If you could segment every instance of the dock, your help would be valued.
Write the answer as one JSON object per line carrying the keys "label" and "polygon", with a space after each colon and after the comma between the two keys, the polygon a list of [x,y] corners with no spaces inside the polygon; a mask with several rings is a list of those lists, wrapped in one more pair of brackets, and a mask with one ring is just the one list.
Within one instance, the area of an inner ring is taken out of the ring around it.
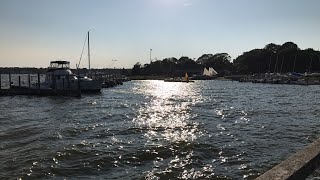
{"label": "dock", "polygon": [[[28,95],[43,96],[64,96],[77,97],[81,97],[82,93],[100,93],[95,91],[94,92],[86,90],[80,88],[80,81],[78,81],[78,85],[72,86],[69,78],[63,81],[59,87],[54,85],[50,88],[46,87],[42,87],[41,84],[43,80],[43,74],[39,74],[41,73],[31,75],[29,74],[13,74],[9,73],[1,77],[0,73],[0,96]],[[121,85],[125,82],[131,80],[126,77],[120,76],[109,76],[103,75],[105,76],[94,76],[94,80],[98,80],[103,82],[101,88],[108,88],[113,87],[117,85]]]}

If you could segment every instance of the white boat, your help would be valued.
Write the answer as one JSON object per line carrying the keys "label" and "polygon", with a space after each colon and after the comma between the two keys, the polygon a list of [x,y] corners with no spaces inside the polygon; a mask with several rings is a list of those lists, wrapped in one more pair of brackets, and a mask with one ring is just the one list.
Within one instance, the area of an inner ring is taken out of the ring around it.
{"label": "white boat", "polygon": [[77,77],[70,69],[70,62],[66,61],[51,61],[46,74],[45,81],[45,82],[41,84],[42,89],[43,88],[47,88],[61,90],[76,90],[80,88],[82,92],[99,92],[102,88],[102,80],[94,80],[85,76],[81,77]]}

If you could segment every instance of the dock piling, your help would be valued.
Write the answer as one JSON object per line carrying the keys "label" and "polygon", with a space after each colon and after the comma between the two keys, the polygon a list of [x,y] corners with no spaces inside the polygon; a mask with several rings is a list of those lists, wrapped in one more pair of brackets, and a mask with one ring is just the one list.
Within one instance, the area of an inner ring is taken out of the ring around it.
{"label": "dock piling", "polygon": [[38,72],[38,91],[40,95],[40,74]]}
{"label": "dock piling", "polygon": [[1,79],[1,72],[0,74],[0,90],[2,86]]}
{"label": "dock piling", "polygon": [[31,81],[30,74],[28,74],[28,86],[29,90],[31,86]]}
{"label": "dock piling", "polygon": [[9,84],[10,90],[12,86],[11,77],[11,72],[9,72]]}
{"label": "dock piling", "polygon": [[19,89],[21,86],[21,76],[18,76]]}

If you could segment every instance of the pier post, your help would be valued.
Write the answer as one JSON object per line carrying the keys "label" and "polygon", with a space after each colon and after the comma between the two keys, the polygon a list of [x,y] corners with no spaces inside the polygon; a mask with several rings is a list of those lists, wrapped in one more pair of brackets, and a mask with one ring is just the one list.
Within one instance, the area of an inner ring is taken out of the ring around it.
{"label": "pier post", "polygon": [[40,95],[40,74],[38,72],[38,92]]}
{"label": "pier post", "polygon": [[21,76],[18,76],[19,85],[19,89],[21,86]]}
{"label": "pier post", "polygon": [[11,81],[11,72],[9,72],[9,84],[10,90],[12,86]]}
{"label": "pier post", "polygon": [[31,81],[30,74],[28,74],[28,86],[29,90],[31,86]]}
{"label": "pier post", "polygon": [[2,85],[1,80],[1,72],[0,74],[0,90],[2,86],[1,85]]}

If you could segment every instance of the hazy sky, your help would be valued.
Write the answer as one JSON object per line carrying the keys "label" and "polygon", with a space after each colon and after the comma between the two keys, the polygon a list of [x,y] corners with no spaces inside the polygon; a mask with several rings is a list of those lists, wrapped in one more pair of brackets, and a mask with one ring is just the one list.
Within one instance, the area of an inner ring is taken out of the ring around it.
{"label": "hazy sky", "polygon": [[[137,61],[142,64],[149,63],[149,49],[152,48],[152,58],[162,59],[166,57],[175,57],[179,59],[182,55],[197,58],[206,53],[216,53],[225,52],[230,54],[233,59],[245,52],[255,48],[262,48],[267,44],[272,42],[279,44],[289,41],[296,43],[302,49],[309,48],[320,49],[320,0],[0,0],[0,66],[5,67],[11,66],[28,67],[48,67],[50,60],[69,60],[73,68],[79,60],[87,30],[91,30],[90,36],[91,56],[91,67],[97,68],[118,67],[131,68]],[[81,62],[81,67],[88,67],[86,55]],[[112,59],[117,59],[116,63],[112,64]]]}

